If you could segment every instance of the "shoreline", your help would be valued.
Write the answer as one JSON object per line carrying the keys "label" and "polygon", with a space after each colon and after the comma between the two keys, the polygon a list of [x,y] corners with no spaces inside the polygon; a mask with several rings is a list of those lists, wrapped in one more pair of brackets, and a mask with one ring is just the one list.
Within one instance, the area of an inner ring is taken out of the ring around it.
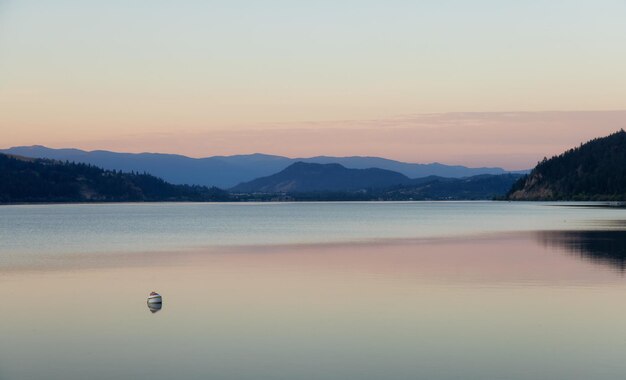
{"label": "shoreline", "polygon": [[[265,201],[261,200],[249,201],[141,201],[125,201],[61,202],[22,202],[6,203],[0,202],[0,207],[5,206],[26,206],[49,205],[133,205],[172,204],[279,204],[300,204],[323,203],[348,203],[352,204],[365,203],[468,203],[553,203],[556,205],[568,207],[565,203],[592,203],[586,207],[597,207],[626,208],[626,201],[592,200],[515,200],[493,199],[426,199],[422,200],[320,200],[300,201],[288,200],[290,201],[271,200]],[[577,205],[582,207],[585,205]]]}

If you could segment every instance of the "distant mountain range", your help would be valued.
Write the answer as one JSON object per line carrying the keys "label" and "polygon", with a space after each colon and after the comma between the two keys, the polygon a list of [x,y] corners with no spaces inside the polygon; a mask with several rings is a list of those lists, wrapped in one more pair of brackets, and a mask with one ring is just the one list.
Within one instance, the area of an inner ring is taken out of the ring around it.
{"label": "distant mountain range", "polygon": [[495,196],[501,196],[519,176],[515,174],[493,175],[481,175],[462,179],[444,178],[432,176],[413,180],[400,173],[377,168],[361,169],[348,169],[339,164],[294,163],[279,173],[258,179],[236,186],[229,192],[213,187],[182,185],[175,185],[148,174],[132,173],[102,169],[89,164],[65,162],[47,159],[30,158],[0,153],[0,203],[104,202],[187,201],[264,201],[281,200],[314,201],[453,199],[491,199]]}
{"label": "distant mountain range", "polygon": [[393,200],[454,199],[492,199],[497,196],[502,197],[521,176],[520,174],[481,175],[464,178],[445,178],[434,176],[412,179],[400,173],[377,168],[363,169],[350,169],[338,164],[319,164],[298,162],[275,174],[237,185],[229,190],[234,193],[261,194],[270,194],[283,193],[297,200],[370,200],[374,199]]}
{"label": "distant mountain range", "polygon": [[438,163],[424,164],[407,163],[376,157],[334,157],[322,156],[307,158],[291,158],[280,156],[260,154],[225,156],[216,156],[204,158],[192,158],[180,155],[152,153],[120,153],[100,150],[94,151],[85,151],[77,149],[54,149],[41,146],[23,146],[0,150],[0,153],[12,154],[21,156],[91,164],[107,170],[119,170],[125,172],[146,172],[174,184],[183,184],[212,186],[227,188],[262,177],[274,174],[297,162],[326,164],[327,163],[336,163],[352,169],[376,168],[394,171],[410,178],[433,176],[459,178],[485,174],[503,174],[508,172],[503,169],[495,167],[472,168],[446,165]]}
{"label": "distant mountain range", "polygon": [[626,200],[626,133],[623,129],[604,138],[597,138],[552,158],[543,160],[529,174],[518,181],[508,193],[507,198],[513,200],[617,200],[621,201]]}

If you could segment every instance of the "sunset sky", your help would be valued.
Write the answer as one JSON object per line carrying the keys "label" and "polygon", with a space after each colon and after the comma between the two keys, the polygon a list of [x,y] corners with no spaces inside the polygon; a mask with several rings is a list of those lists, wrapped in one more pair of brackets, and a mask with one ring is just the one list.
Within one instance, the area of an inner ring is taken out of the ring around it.
{"label": "sunset sky", "polygon": [[203,156],[260,152],[290,156],[335,155],[376,155],[408,161],[501,166],[512,169],[529,168],[539,159],[592,138],[626,127],[626,1],[620,0],[556,1],[455,0],[421,1],[337,1],[244,1],[0,0],[0,148],[38,144],[49,146],[141,152],[154,151]]}

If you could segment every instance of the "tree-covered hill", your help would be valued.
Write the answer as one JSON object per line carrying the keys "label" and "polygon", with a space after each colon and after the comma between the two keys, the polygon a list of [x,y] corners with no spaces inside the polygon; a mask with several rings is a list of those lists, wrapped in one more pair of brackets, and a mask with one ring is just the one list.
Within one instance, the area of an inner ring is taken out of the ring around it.
{"label": "tree-covered hill", "polygon": [[523,177],[516,183],[508,193],[507,198],[513,200],[626,200],[626,133],[623,129],[606,137],[595,139],[563,153],[550,159],[545,159],[536,166],[529,175]]}
{"label": "tree-covered hill", "polygon": [[34,159],[0,154],[0,203],[43,202],[119,202],[142,201],[220,201],[229,199],[228,193],[219,189],[200,186],[173,185],[151,175],[104,170],[90,165],[55,161],[44,159]]}
{"label": "tree-covered hill", "polygon": [[270,176],[258,178],[252,181],[240,184],[230,190],[240,193],[301,193],[324,192],[348,192],[369,189],[379,189],[410,182],[410,179],[402,174],[393,171],[375,168],[361,169],[349,169],[339,164],[322,164],[298,162],[277,173]]}

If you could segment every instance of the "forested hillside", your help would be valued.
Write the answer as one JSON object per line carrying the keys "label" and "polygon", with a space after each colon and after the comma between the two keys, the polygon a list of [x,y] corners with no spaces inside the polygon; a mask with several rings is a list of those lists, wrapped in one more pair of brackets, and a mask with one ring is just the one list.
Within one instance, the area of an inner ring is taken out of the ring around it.
{"label": "forested hillside", "polygon": [[626,200],[626,133],[623,129],[606,137],[595,139],[563,153],[550,159],[545,159],[536,166],[529,175],[525,176],[516,183],[509,192],[507,198],[514,200]]}
{"label": "forested hillside", "polygon": [[199,186],[173,185],[151,175],[104,170],[87,164],[80,164],[41,159],[33,159],[0,154],[0,203],[39,202],[95,202],[146,201],[210,201],[227,200],[229,197],[227,193],[219,189]]}

